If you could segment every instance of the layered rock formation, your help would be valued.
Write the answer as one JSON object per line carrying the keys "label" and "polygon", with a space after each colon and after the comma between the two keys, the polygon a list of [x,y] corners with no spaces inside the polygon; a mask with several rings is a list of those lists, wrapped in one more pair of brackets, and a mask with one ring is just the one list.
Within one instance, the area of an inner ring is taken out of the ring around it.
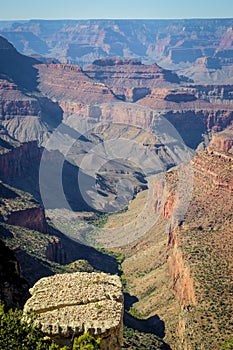
{"label": "layered rock formation", "polygon": [[[178,76],[170,71],[166,71],[155,64],[151,65],[145,65],[138,61],[133,59],[111,58],[106,58],[97,61],[84,69],[89,76],[107,85],[114,93],[119,98],[125,101],[135,102],[139,105],[147,107],[156,111],[157,115],[161,115],[166,118],[173,124],[188,146],[195,149],[203,139],[203,134],[207,134],[212,131],[220,131],[231,123],[232,119],[231,104],[231,86],[198,86],[182,83]],[[115,121],[128,122],[123,119],[124,111],[110,114],[107,116]],[[138,125],[139,118],[138,113],[134,120],[130,119],[130,122]],[[144,128],[148,123],[148,118],[141,124]],[[149,128],[153,129],[152,120],[150,120]]]}
{"label": "layered rock formation", "polygon": [[27,208],[29,209],[12,211],[8,216],[6,223],[10,225],[13,225],[25,227],[30,229],[45,233],[48,231],[48,226],[45,219],[45,214],[43,209],[39,208]]}
{"label": "layered rock formation", "polygon": [[62,110],[58,105],[47,98],[40,93],[37,88],[38,83],[37,80],[38,70],[34,65],[39,62],[36,60],[20,54],[16,50],[6,39],[0,37],[1,64],[0,65],[0,120],[1,126],[5,128],[8,133],[12,138],[23,142],[37,140],[38,143],[43,143],[47,138],[51,129],[61,122],[62,116]]}
{"label": "layered rock formation", "polygon": [[44,233],[48,233],[48,226],[46,222],[44,210],[34,199],[34,198],[27,193],[22,192],[15,189],[5,184],[1,180],[0,187],[1,206],[0,209],[1,221],[3,221],[9,225],[13,225],[23,227],[34,230]]}
{"label": "layered rock formation", "polygon": [[[207,135],[217,131],[221,131],[232,123],[233,116],[230,99],[231,89],[226,87],[222,90],[212,86],[193,86],[183,87],[185,86],[171,90],[167,89],[156,89],[149,95],[137,101],[137,104],[145,106],[155,110],[164,116],[168,121],[172,123],[188,146],[195,149],[203,140],[203,135]],[[223,95],[227,96],[224,99]]]}
{"label": "layered rock formation", "polygon": [[156,64],[148,65],[144,65],[139,61],[131,59],[112,58],[103,59],[94,61],[92,65],[85,68],[85,72],[92,78],[101,82],[108,86],[114,93],[119,98],[130,102],[134,102],[142,98],[151,93],[152,90],[158,87],[162,88],[165,86],[167,87],[173,84],[178,84],[180,80],[176,74],[163,69]]}
{"label": "layered rock formation", "polygon": [[[194,183],[193,198],[185,218],[172,225],[171,221],[179,203],[177,193],[177,170],[166,173],[167,189],[155,177],[152,191],[154,201],[150,208],[150,220],[155,215],[157,222],[145,232],[147,218],[139,215],[142,211],[120,213],[117,217],[120,232],[127,239],[129,217],[139,218],[144,237],[118,250],[128,254],[123,266],[131,294],[139,298],[137,309],[147,317],[158,315],[165,322],[167,340],[178,349],[186,350],[199,348],[201,343],[207,348],[220,346],[222,339],[227,339],[232,329],[231,291],[232,251],[231,239],[232,225],[232,128],[222,130],[232,123],[233,117],[231,106],[232,86],[198,86],[179,80],[176,75],[166,71],[156,65],[143,65],[136,60],[110,58],[97,61],[85,71],[79,67],[68,64],[43,64],[32,67],[33,61],[29,61],[34,83],[26,81],[14,72],[1,71],[1,82],[0,177],[19,188],[30,191],[40,200],[38,176],[39,163],[42,150],[33,142],[22,143],[18,141],[38,140],[41,144],[61,120],[63,110],[67,119],[59,140],[64,148],[72,140],[81,135],[72,129],[79,126],[79,116],[89,118],[93,123],[89,133],[81,138],[80,143],[68,151],[73,163],[65,161],[63,169],[63,188],[69,203],[74,210],[91,210],[82,199],[76,181],[80,170],[73,164],[79,165],[85,155],[92,165],[96,165],[96,154],[91,153],[92,146],[100,145],[105,157],[105,141],[121,138],[136,142],[141,148],[135,151],[133,142],[126,148],[117,143],[117,152],[128,159],[136,153],[139,165],[151,175],[174,165],[173,157],[177,150],[177,145],[173,138],[169,138],[167,143],[159,142],[154,133],[160,116],[166,117],[182,135],[188,146],[196,148],[204,138],[205,147],[214,132],[223,130],[218,134],[214,134],[210,145],[193,159]],[[71,240],[52,228],[48,230],[43,211],[29,195],[1,183],[1,220],[10,225],[13,240],[25,274],[31,275],[30,284],[42,276],[54,274],[54,270],[47,259],[63,264],[79,259],[87,259],[95,269],[116,273],[117,265],[115,259]],[[122,157],[115,157],[121,160],[100,167],[96,183],[103,196],[100,201],[101,205],[104,196],[116,201],[115,183],[122,174],[127,179],[133,173],[132,182],[133,194],[137,198],[129,204],[135,208],[146,194],[142,192],[136,196],[137,192],[148,187],[139,169],[128,164],[120,167]],[[74,331],[69,332],[64,324],[52,325],[52,321],[61,315],[61,319],[70,307],[74,311],[77,323],[83,322],[79,315],[88,314],[85,297],[79,304],[72,299],[69,305],[63,305],[63,296],[59,294],[58,309],[51,303],[47,311],[41,300],[38,308],[42,321],[45,313],[49,317],[48,328],[51,320],[52,330],[59,333],[60,326],[64,336],[71,337]],[[60,205],[57,194],[54,167],[56,163],[63,164],[64,156],[56,151],[47,153],[45,190],[50,189],[55,195],[48,207],[54,209]],[[98,305],[93,313],[96,319],[93,326],[81,326],[77,333],[96,327],[100,317],[104,335],[112,342],[110,335],[120,330],[113,321],[113,330],[108,330],[105,321],[101,319],[101,309],[105,318],[104,304],[114,306],[114,298],[106,293],[106,298],[90,302]],[[189,49],[187,42],[180,40],[181,50],[170,51],[169,58],[177,62],[182,50],[192,62],[199,53]],[[153,164],[141,161],[149,161],[148,152],[153,152],[164,165],[156,169]],[[7,47],[14,60],[24,60],[3,39],[2,48]],[[208,69],[219,70],[210,59],[204,62]],[[134,238],[139,226],[135,225],[130,233]],[[160,49],[162,54],[166,43],[160,42]],[[118,99],[136,101],[136,104],[123,102]],[[227,47],[231,51],[231,45],[227,35]],[[221,54],[228,63],[227,52]],[[34,67],[39,74],[36,82]],[[31,232],[28,228],[47,233]],[[162,35],[159,39],[167,41],[167,37]],[[165,189],[164,202],[160,197]],[[210,345],[210,339],[214,333],[215,338]],[[72,293],[76,282],[71,282]],[[39,295],[35,286],[35,299]],[[80,48],[72,47],[71,53]],[[120,298],[115,305],[120,306]],[[63,281],[67,287],[70,282]],[[49,190],[46,195],[51,199]],[[220,28],[222,34],[226,29]]]}
{"label": "layered rock formation", "polygon": [[[192,303],[190,309],[182,309],[180,316],[181,332],[180,333],[184,348],[194,348],[198,342],[203,344],[207,347],[212,332],[215,332],[215,339],[211,346],[218,348],[223,338],[227,339],[232,331],[232,314],[230,281],[232,280],[232,269],[231,256],[233,251],[231,234],[232,230],[232,193],[233,189],[232,166],[232,127],[213,135],[213,138],[206,151],[202,152],[194,158],[192,164],[194,172],[194,185],[191,204],[183,223],[175,235],[175,241],[183,255],[183,262],[190,271],[194,288],[196,306]],[[224,328],[221,322],[224,318]]]}
{"label": "layered rock formation", "polygon": [[[232,193],[233,189],[232,166],[232,153],[229,153],[231,147],[232,131],[228,130],[224,136],[224,132],[215,136],[206,151],[199,154],[193,159],[194,185],[191,203],[183,223],[179,229],[172,233],[174,240],[171,258],[176,250],[179,249],[184,267],[183,272],[179,274],[178,280],[186,276],[186,290],[193,293],[196,298],[190,300],[187,307],[181,307],[179,325],[179,332],[182,345],[184,349],[194,348],[199,344],[203,344],[206,348],[210,347],[219,348],[223,339],[229,339],[232,329],[232,316],[231,295],[232,265],[231,258],[233,251],[231,234],[232,230]],[[182,265],[177,257],[169,267],[172,274],[178,266]],[[210,335],[215,332],[214,340]],[[189,279],[189,288],[187,284]]]}
{"label": "layered rock formation", "polygon": [[40,94],[35,95],[31,93],[26,94],[16,84],[4,80],[0,80],[0,124],[6,129],[10,136],[22,142],[37,140],[40,144],[47,139],[52,128],[56,126],[61,121],[62,115],[62,110],[58,105]]}
{"label": "layered rock formation", "polygon": [[53,339],[59,344],[70,344],[74,337],[84,333],[89,332],[96,337],[101,337],[101,348],[107,350],[120,349],[122,345],[123,327],[123,299],[122,288],[120,280],[118,276],[112,276],[102,273],[75,273],[71,274],[62,274],[39,280],[30,291],[32,296],[26,303],[24,307],[24,311],[34,310],[38,317],[38,322],[41,323],[43,332]]}
{"label": "layered rock formation", "polygon": [[39,88],[43,94],[53,100],[58,102],[66,115],[78,113],[84,105],[94,104],[103,102],[114,102],[116,99],[108,87],[89,78],[79,66],[64,64],[51,64],[47,65],[43,64],[37,66],[39,73]]}
{"label": "layered rock formation", "polygon": [[202,82],[207,81],[211,84],[211,79],[228,83],[232,70],[232,19],[185,19],[181,20],[107,20],[47,21],[33,20],[22,23],[6,23],[0,33],[14,43],[17,49],[26,54],[39,54],[43,56],[54,57],[63,62],[74,62],[82,66],[90,64],[97,59],[108,56],[114,56],[138,58],[150,63],[156,62],[168,68],[181,68],[182,74],[186,73],[190,77]]}
{"label": "layered rock formation", "polygon": [[3,180],[8,180],[13,178],[17,178],[21,177],[25,175],[25,169],[27,169],[33,165],[39,163],[41,156],[42,150],[38,146],[36,141],[34,142],[30,142],[21,144],[17,147],[11,147],[10,150],[5,148],[0,156],[0,178]]}
{"label": "layered rock formation", "polygon": [[[190,203],[186,203],[187,211],[186,215],[179,220],[177,214],[179,213],[178,186],[182,186],[176,169],[166,172],[166,187],[155,177],[154,194],[154,215],[159,215],[154,226],[140,239],[127,246],[117,249],[127,255],[123,264],[123,268],[129,287],[129,292],[139,299],[134,305],[137,311],[143,313],[146,318],[156,314],[165,321],[166,333],[165,340],[175,349],[220,348],[223,341],[231,337],[232,329],[232,320],[231,285],[233,268],[231,258],[233,253],[232,240],[232,193],[233,189],[232,166],[232,126],[221,132],[214,134],[212,140],[206,150],[195,156],[192,162],[192,171],[194,172],[193,187],[190,185],[185,193],[193,191]],[[129,207],[128,219],[134,220],[135,206],[140,213],[140,199],[136,198],[134,205]],[[116,220],[124,224],[124,214],[120,214]],[[163,198],[160,193],[165,193]]]}
{"label": "layered rock formation", "polygon": [[[212,139],[211,142],[209,149],[214,149],[216,153],[219,151],[223,153],[220,156],[224,157],[224,153],[233,153],[233,133],[232,126],[228,128],[221,132],[214,134]],[[229,161],[231,161],[231,158],[229,158]],[[225,157],[227,158],[226,154]]]}

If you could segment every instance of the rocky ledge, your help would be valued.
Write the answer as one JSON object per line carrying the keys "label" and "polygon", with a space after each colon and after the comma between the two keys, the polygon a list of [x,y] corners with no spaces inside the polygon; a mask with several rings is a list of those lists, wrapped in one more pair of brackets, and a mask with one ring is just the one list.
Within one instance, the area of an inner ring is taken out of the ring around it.
{"label": "rocky ledge", "polygon": [[74,337],[84,333],[89,332],[96,337],[101,337],[101,348],[107,350],[121,349],[123,332],[123,299],[122,286],[119,277],[115,275],[114,276],[103,273],[83,273],[78,272],[69,274],[60,274],[53,276],[40,279],[30,290],[32,296],[26,303],[24,307],[24,311],[34,310],[38,317],[38,321],[41,323],[43,332],[60,345],[69,345]]}

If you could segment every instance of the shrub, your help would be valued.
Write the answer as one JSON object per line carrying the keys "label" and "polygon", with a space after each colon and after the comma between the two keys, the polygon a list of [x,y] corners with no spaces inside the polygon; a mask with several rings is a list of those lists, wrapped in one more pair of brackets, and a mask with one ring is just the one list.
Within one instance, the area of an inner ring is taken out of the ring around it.
{"label": "shrub", "polygon": [[222,343],[222,350],[233,350],[233,338],[229,339],[229,340]]}
{"label": "shrub", "polygon": [[[31,314],[24,315],[22,310],[13,310],[11,309],[5,313],[4,306],[0,303],[0,349],[3,350],[68,350],[67,346],[61,348],[49,339],[45,338],[40,325],[35,325],[35,316]],[[100,349],[100,343],[101,339],[96,339],[88,333],[86,333],[74,339],[73,350],[95,350]]]}
{"label": "shrub", "polygon": [[93,336],[88,333],[86,333],[74,339],[73,350],[96,350],[101,349],[100,344],[101,339],[99,338],[96,340]]}
{"label": "shrub", "polygon": [[7,312],[4,311],[4,306],[0,304],[0,349],[5,350],[48,350],[52,342],[44,339],[40,326],[34,326],[34,317],[31,315],[26,316],[28,317],[23,316],[23,312],[20,310],[16,310],[14,311],[11,309]]}

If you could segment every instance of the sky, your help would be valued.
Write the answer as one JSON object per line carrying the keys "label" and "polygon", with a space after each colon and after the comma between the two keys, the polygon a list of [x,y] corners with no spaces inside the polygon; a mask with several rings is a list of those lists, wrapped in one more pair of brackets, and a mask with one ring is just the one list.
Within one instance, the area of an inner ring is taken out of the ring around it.
{"label": "sky", "polygon": [[233,18],[233,0],[35,0],[0,0],[0,20],[35,19],[79,19],[108,18],[123,19],[127,18],[158,19],[181,18],[217,18],[222,17]]}

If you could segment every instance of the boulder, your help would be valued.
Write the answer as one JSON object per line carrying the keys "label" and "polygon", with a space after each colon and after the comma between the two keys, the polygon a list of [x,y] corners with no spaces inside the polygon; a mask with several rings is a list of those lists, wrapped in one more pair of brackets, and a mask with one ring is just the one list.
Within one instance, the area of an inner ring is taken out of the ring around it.
{"label": "boulder", "polygon": [[41,323],[43,332],[57,343],[62,346],[71,344],[73,338],[82,334],[88,332],[97,338],[101,336],[101,348],[106,350],[121,349],[123,333],[123,297],[121,281],[118,276],[101,273],[95,273],[78,272],[74,273],[59,274],[54,276],[42,278],[30,289],[31,297],[26,303],[24,307],[25,312],[32,310],[37,314],[37,321]]}

